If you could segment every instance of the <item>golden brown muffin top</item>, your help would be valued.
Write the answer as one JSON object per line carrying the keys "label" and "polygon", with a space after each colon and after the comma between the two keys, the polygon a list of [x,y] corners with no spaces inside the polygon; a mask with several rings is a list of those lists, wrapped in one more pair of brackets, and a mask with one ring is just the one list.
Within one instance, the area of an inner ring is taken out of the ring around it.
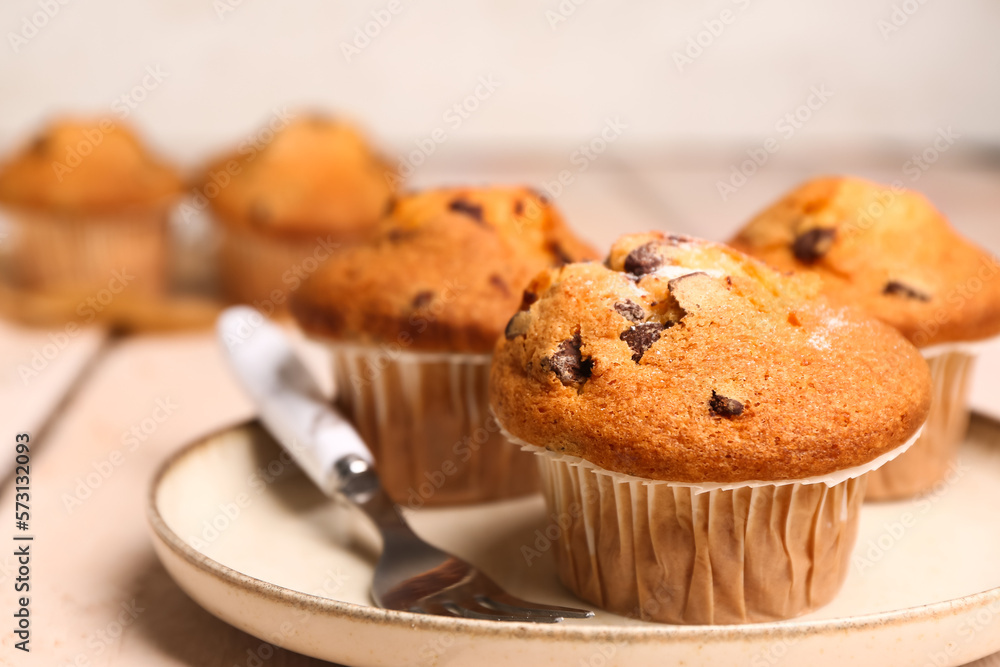
{"label": "golden brown muffin top", "polygon": [[652,232],[622,237],[612,247],[607,264],[572,264],[540,274],[528,288],[527,305],[511,321],[495,351],[490,383],[490,403],[500,424],[518,439],[554,452],[580,457],[605,469],[647,479],[692,483],[723,483],[802,479],[862,465],[904,444],[925,421],[930,403],[930,377],[921,353],[892,328],[847,309],[836,308],[816,294],[817,280],[786,276],[723,245]]}
{"label": "golden brown muffin top", "polygon": [[884,186],[855,177],[819,178],[798,187],[750,221],[731,242],[733,246],[783,270],[807,271],[822,277],[824,293],[834,301],[855,306],[893,326],[920,348],[942,343],[984,339],[1000,333],[1000,260],[960,236],[943,216],[923,195],[900,187]]}
{"label": "golden brown muffin top", "polygon": [[570,231],[555,208],[531,190],[521,187],[461,187],[429,190],[401,197],[380,225],[374,241],[343,250],[307,280],[292,299],[292,310],[301,325],[313,334],[341,341],[371,344],[398,344],[403,350],[489,353],[512,313],[520,308],[523,288],[541,269],[596,256],[593,250]]}
{"label": "golden brown muffin top", "polygon": [[151,155],[130,128],[107,119],[92,120],[62,120],[51,123],[0,167],[0,202],[15,206],[47,209],[68,213],[89,213],[114,211],[124,208],[161,205],[179,193],[183,187],[181,178],[175,170]]}
{"label": "golden brown muffin top", "polygon": [[249,229],[268,235],[297,237],[332,233],[343,239],[360,238],[370,234],[374,223],[381,217],[392,197],[395,173],[372,149],[357,129],[342,121],[311,115],[294,119],[275,133],[272,139],[259,148],[253,143],[241,144],[236,151],[217,160],[206,171],[200,189],[209,201],[217,218],[225,224]]}

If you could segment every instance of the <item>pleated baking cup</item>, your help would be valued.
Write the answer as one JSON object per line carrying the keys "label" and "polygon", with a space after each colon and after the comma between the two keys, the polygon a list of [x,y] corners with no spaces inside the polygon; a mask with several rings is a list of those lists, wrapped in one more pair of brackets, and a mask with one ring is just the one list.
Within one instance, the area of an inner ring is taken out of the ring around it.
{"label": "pleated baking cup", "polygon": [[537,467],[532,455],[508,446],[488,407],[487,388],[492,355],[412,352],[390,347],[331,344],[337,405],[349,417],[373,453],[383,486],[396,502],[412,508],[483,502],[525,495],[539,490]]}
{"label": "pleated baking cup", "polygon": [[835,598],[848,574],[867,482],[867,474],[904,453],[917,438],[865,465],[823,476],[797,480],[694,484],[648,480],[608,471],[577,457],[550,452],[508,435],[509,440],[538,456],[544,494],[555,523],[553,543],[561,581],[580,598],[603,609],[642,620],[691,625],[755,623],[789,619],[820,608]]}
{"label": "pleated baking cup", "polygon": [[168,217],[169,205],[163,204],[112,214],[61,214],[29,209],[5,209],[3,213],[10,231],[13,250],[10,254],[10,277],[13,283],[21,288],[54,294],[93,295],[108,290],[116,294],[126,289],[131,294],[162,294],[168,283],[167,266],[169,251]]}
{"label": "pleated baking cup", "polygon": [[930,369],[932,384],[932,402],[927,422],[920,438],[908,452],[870,475],[866,499],[872,501],[884,501],[908,498],[929,492],[945,479],[954,464],[968,428],[970,413],[968,402],[968,394],[975,362],[983,343],[959,343],[934,346],[921,351]]}
{"label": "pleated baking cup", "polygon": [[234,302],[251,304],[268,311],[286,309],[289,294],[299,288],[304,279],[310,275],[349,241],[332,234],[318,234],[314,237],[286,238],[267,236],[251,231],[222,224],[218,224],[219,236],[218,252],[220,284],[226,297]]}

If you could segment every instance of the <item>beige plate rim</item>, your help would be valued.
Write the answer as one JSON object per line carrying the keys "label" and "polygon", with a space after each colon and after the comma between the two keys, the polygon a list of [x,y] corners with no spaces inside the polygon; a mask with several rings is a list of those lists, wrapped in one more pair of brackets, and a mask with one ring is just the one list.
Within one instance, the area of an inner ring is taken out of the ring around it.
{"label": "beige plate rim", "polygon": [[518,635],[524,639],[594,640],[611,635],[634,641],[662,641],[666,639],[713,641],[729,641],[742,638],[792,639],[808,634],[850,631],[854,632],[952,616],[961,612],[1000,603],[1000,587],[955,599],[893,611],[846,618],[805,621],[787,621],[742,625],[661,626],[561,625],[499,622],[425,615],[366,606],[308,594],[284,588],[236,571],[195,550],[170,528],[160,514],[156,500],[161,482],[176,463],[199,448],[210,445],[220,436],[230,431],[261,426],[257,420],[250,420],[230,425],[196,439],[167,458],[159,467],[152,480],[147,498],[147,517],[153,532],[173,552],[191,565],[206,573],[244,590],[279,601],[341,616],[352,620],[409,629],[421,629],[441,631],[459,631],[472,636],[508,635],[511,627],[518,626]]}

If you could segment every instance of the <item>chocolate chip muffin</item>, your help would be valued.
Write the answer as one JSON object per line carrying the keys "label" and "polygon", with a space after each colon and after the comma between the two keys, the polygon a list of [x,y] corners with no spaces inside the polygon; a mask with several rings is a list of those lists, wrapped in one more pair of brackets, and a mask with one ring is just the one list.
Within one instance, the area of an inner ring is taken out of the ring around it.
{"label": "chocolate chip muffin", "polygon": [[495,416],[513,441],[539,454],[550,512],[571,519],[559,538],[557,557],[562,581],[585,600],[615,612],[668,623],[719,624],[785,619],[813,610],[832,599],[847,574],[864,488],[864,474],[904,450],[925,420],[930,400],[929,372],[918,351],[894,329],[818,297],[816,280],[786,276],[725,246],[683,237],[652,233],[624,237],[615,243],[605,264],[572,264],[542,273],[527,288],[524,304],[495,350],[489,397]]}
{"label": "chocolate chip muffin", "polygon": [[393,499],[413,507],[481,501],[509,497],[537,490],[537,475],[532,458],[505,445],[487,407],[486,386],[492,349],[513,313],[522,307],[523,288],[541,269],[595,256],[591,248],[572,234],[555,208],[530,190],[522,187],[463,187],[430,190],[400,197],[377,227],[375,239],[345,250],[310,277],[292,299],[292,313],[307,333],[331,346],[340,407],[350,416],[375,455],[382,480]]}
{"label": "chocolate chip muffin", "polygon": [[101,289],[156,294],[165,287],[168,244],[167,213],[182,190],[182,181],[175,170],[151,154],[129,128],[107,119],[81,120],[66,119],[52,122],[0,165],[0,206],[14,227],[13,281],[26,288],[64,294],[92,295]]}
{"label": "chocolate chip muffin", "polygon": [[943,216],[923,195],[897,186],[885,186],[856,178],[821,178],[801,185],[750,221],[730,243],[780,269],[812,274],[822,281],[822,290],[832,301],[854,307],[895,327],[923,351],[934,377],[934,402],[923,437],[906,455],[872,475],[869,485],[869,499],[897,499],[929,491],[947,475],[967,428],[969,413],[966,400],[975,349],[966,344],[995,337],[1000,331],[1000,260],[960,236]]}
{"label": "chocolate chip muffin", "polygon": [[281,309],[302,280],[339,248],[369,237],[391,200],[397,176],[370,146],[358,130],[345,122],[311,114],[287,121],[275,131],[265,128],[256,142],[244,142],[232,153],[219,158],[206,169],[199,187],[200,196],[207,202],[221,232],[220,265],[223,289],[234,300],[250,302],[265,310]]}

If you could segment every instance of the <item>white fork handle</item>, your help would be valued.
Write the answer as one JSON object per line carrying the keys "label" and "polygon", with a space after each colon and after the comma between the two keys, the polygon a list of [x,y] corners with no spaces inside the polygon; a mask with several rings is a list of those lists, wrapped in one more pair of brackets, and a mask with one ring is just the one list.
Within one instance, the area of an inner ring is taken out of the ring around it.
{"label": "white fork handle", "polygon": [[257,407],[261,421],[316,485],[328,495],[336,493],[345,481],[338,469],[338,462],[360,459],[370,466],[374,464],[371,453],[351,424],[333,409],[295,353],[286,334],[255,309],[243,305],[226,309],[217,320],[217,334],[232,368],[240,383]]}

